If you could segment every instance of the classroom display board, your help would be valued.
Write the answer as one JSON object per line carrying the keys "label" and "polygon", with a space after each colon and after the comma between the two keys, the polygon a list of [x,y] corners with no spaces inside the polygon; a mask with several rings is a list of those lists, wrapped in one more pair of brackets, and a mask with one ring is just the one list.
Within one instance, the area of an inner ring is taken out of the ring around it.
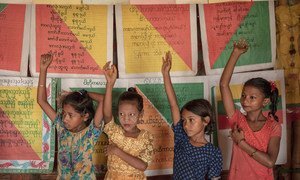
{"label": "classroom display board", "polygon": [[118,54],[118,68],[120,78],[155,77],[161,76],[161,68],[162,58],[168,50],[172,53],[173,63],[171,74],[177,76],[191,76],[197,74],[197,38],[196,5],[116,5],[117,42]]}
{"label": "classroom display board", "polygon": [[0,4],[0,65],[0,75],[13,76],[27,76],[28,67],[29,44],[30,22],[30,10],[31,6],[29,5]]}
{"label": "classroom display board", "polygon": [[248,51],[242,56],[240,58],[236,65],[235,72],[249,71],[269,68],[274,67],[276,55],[275,49],[276,47],[275,24],[274,5],[274,1],[254,1],[250,2],[234,2],[210,4],[199,4],[199,14],[203,52],[203,56],[206,74],[210,75],[215,74],[220,74],[225,66],[229,58],[233,48],[233,43],[241,38],[246,40],[249,45]]}
{"label": "classroom display board", "polygon": [[[285,88],[284,75],[282,70],[276,70],[272,71],[264,71],[247,73],[243,73],[233,74],[230,84],[232,94],[236,108],[239,109],[243,113],[244,111],[241,106],[240,101],[241,94],[244,83],[249,79],[253,77],[261,77],[271,81],[275,82],[277,87],[279,91],[279,102],[277,106],[277,112],[276,114],[278,117],[282,127],[282,133],[280,145],[280,149],[276,164],[285,164],[287,160],[287,140],[286,117],[286,111]],[[232,152],[232,140],[228,138],[231,128],[228,121],[222,100],[218,84],[219,82],[219,76],[211,76],[210,85],[213,93],[212,98],[215,104],[217,115],[218,113],[218,142],[222,152],[223,158],[223,170],[228,170],[230,165],[231,158]],[[262,112],[267,116],[269,111],[268,105]]]}
{"label": "classroom display board", "polygon": [[48,77],[76,77],[80,78],[89,77],[99,78],[100,75],[103,75],[102,68],[106,61],[112,60],[113,46],[112,48],[113,36],[113,11],[112,6],[103,6],[97,5],[93,6],[83,5],[33,5],[32,11],[31,30],[31,46],[30,69],[32,76],[38,76],[39,72],[40,56],[45,53],[51,53],[54,58],[52,63],[49,67],[48,72]]}
{"label": "classroom display board", "polygon": [[[45,115],[37,103],[37,89],[38,79],[32,78],[8,77],[0,77],[0,115],[0,173],[51,173],[53,168],[55,144],[55,131],[51,124],[51,120]],[[47,98],[49,103],[55,108],[55,92],[56,85],[54,80],[47,79],[46,88],[47,86]]]}
{"label": "classroom display board", "polygon": [[[147,176],[151,176],[167,174],[173,174],[174,138],[174,134],[171,126],[173,121],[171,117],[171,113],[166,94],[164,89],[163,78],[145,78],[143,79],[133,79],[129,81],[129,87],[136,87],[139,94],[143,97],[144,103],[144,114],[142,119],[139,125],[140,128],[147,130],[154,135],[154,151],[152,161],[145,172]],[[175,76],[172,80],[174,89],[177,96],[178,103],[180,108],[186,103],[190,100],[200,98],[204,98],[208,99],[208,90],[207,79],[202,77],[195,77],[175,78]],[[207,137],[209,141],[212,138]]]}

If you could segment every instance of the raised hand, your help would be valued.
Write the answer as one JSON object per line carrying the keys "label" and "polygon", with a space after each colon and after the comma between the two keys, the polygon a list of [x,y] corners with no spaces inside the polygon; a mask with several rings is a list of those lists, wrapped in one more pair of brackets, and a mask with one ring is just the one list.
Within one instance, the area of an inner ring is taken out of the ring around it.
{"label": "raised hand", "polygon": [[104,73],[107,83],[112,83],[114,84],[116,80],[117,76],[117,70],[115,66],[115,65],[112,64],[111,66],[111,61],[107,62],[103,67],[103,69]]}
{"label": "raised hand", "polygon": [[238,54],[242,54],[246,52],[247,52],[249,46],[247,42],[244,38],[240,38],[238,42],[234,41],[234,49],[233,51]]}
{"label": "raised hand", "polygon": [[52,54],[48,53],[47,54],[43,54],[41,55],[40,64],[40,70],[43,71],[43,70],[47,70],[47,69],[51,63],[53,59],[53,58]]}
{"label": "raised hand", "polygon": [[165,57],[162,57],[162,66],[161,70],[163,75],[168,75],[170,71],[172,64],[172,58],[171,53],[169,50],[167,53],[166,51]]}

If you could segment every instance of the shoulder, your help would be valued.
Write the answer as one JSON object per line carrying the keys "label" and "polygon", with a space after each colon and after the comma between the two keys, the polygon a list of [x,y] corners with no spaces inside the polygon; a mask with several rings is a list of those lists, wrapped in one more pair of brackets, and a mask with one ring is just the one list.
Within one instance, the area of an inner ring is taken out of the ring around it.
{"label": "shoulder", "polygon": [[280,122],[275,121],[274,118],[270,117],[268,117],[267,120],[267,127],[272,133],[273,134],[278,135],[276,136],[281,136],[282,127]]}
{"label": "shoulder", "polygon": [[208,149],[213,153],[217,154],[221,154],[221,152],[220,148],[216,146],[211,143],[207,143],[206,148],[207,146],[207,150]]}

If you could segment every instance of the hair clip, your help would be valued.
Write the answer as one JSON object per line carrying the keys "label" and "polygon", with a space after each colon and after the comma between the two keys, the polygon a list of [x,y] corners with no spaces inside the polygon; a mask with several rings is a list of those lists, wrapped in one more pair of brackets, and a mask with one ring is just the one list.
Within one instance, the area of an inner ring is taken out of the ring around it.
{"label": "hair clip", "polygon": [[88,92],[84,89],[82,89],[77,92],[81,95],[84,95]]}
{"label": "hair clip", "polygon": [[272,93],[275,89],[276,90],[277,87],[276,86],[275,82],[271,81],[270,82],[271,87],[271,91]]}

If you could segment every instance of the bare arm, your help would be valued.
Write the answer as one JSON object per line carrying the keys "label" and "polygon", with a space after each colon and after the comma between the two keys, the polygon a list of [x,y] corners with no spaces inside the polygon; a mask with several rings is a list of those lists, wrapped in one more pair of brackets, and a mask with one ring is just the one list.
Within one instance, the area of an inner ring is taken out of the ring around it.
{"label": "bare arm", "polygon": [[239,147],[246,152],[251,156],[252,154],[252,158],[253,158],[258,162],[263,165],[269,168],[271,168],[274,166],[278,156],[280,145],[280,137],[272,137],[269,142],[268,148],[267,152],[264,152],[257,150],[251,146],[245,141],[241,141],[239,144]]}
{"label": "bare arm", "polygon": [[117,156],[127,163],[133,167],[142,171],[145,171],[147,169],[148,165],[148,164],[141,159],[137,157],[133,156],[126,152],[121,149],[114,144],[112,142],[111,144],[107,146],[106,153],[106,155],[115,155]]}
{"label": "bare arm", "polygon": [[98,102],[98,103],[95,114],[94,121],[96,127],[100,127],[101,123],[103,119],[103,103],[104,95],[102,94],[92,92],[88,92],[88,95],[94,100]]}
{"label": "bare arm", "polygon": [[237,124],[235,124],[231,132],[231,136],[234,143],[236,143],[239,147],[253,158],[258,162],[263,165],[269,168],[272,168],[275,164],[279,152],[280,144],[280,137],[271,137],[269,142],[267,152],[264,152],[256,150],[255,148],[251,146],[245,141],[244,137],[244,133],[240,128],[239,130]]}
{"label": "bare arm", "polygon": [[168,51],[165,56],[165,59],[163,56],[162,60],[163,62],[161,70],[162,72],[164,83],[164,85],[168,100],[171,109],[172,119],[175,126],[180,120],[180,110],[178,106],[176,95],[173,88],[170,76],[170,71],[172,63],[172,57],[170,51]]}
{"label": "bare arm", "polygon": [[103,109],[105,124],[106,124],[112,120],[112,92],[117,76],[117,70],[115,66],[114,65],[110,66],[109,67],[110,62],[107,62],[103,68],[105,77],[107,82],[106,85],[106,92],[104,98],[104,102]]}
{"label": "bare arm", "polygon": [[228,117],[231,118],[233,115],[235,111],[234,103],[231,91],[229,85],[233,72],[235,66],[241,54],[242,54],[247,51],[248,47],[247,43],[244,41],[239,41],[238,43],[234,43],[234,48],[228,61],[223,71],[220,81],[219,85],[220,87],[221,95],[225,110]]}
{"label": "bare arm", "polygon": [[37,95],[37,101],[40,106],[42,109],[50,119],[52,121],[54,121],[56,116],[56,112],[48,102],[47,99],[46,86],[47,70],[52,61],[53,58],[51,54],[43,54],[42,56],[41,54],[40,65],[40,70],[38,86]]}

